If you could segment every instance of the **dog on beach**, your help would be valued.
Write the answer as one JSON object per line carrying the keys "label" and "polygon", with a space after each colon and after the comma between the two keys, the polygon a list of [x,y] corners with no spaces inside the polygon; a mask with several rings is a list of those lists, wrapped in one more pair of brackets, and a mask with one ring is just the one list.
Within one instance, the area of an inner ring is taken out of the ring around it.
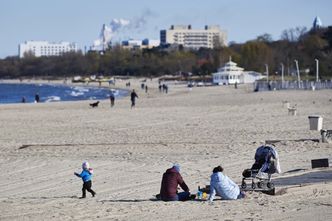
{"label": "dog on beach", "polygon": [[99,101],[96,102],[88,104],[93,108],[98,107],[99,103]]}

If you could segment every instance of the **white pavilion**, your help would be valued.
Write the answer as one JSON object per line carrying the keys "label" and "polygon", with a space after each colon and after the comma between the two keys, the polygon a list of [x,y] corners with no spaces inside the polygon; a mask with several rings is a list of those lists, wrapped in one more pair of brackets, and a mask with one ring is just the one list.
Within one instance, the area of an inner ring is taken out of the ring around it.
{"label": "white pavilion", "polygon": [[257,80],[264,78],[261,73],[256,72],[252,71],[244,71],[244,68],[239,67],[238,68],[237,63],[231,61],[231,56],[230,59],[224,66],[219,68],[217,73],[213,73],[213,84],[224,85],[239,83],[238,84],[248,83],[252,83],[256,81]]}

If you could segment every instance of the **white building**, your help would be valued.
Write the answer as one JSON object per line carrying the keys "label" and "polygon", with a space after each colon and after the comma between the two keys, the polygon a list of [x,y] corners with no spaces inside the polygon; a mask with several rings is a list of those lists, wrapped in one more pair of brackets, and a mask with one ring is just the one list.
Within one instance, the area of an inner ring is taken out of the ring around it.
{"label": "white building", "polygon": [[25,43],[21,43],[19,46],[19,57],[22,58],[24,57],[25,53],[31,53],[35,56],[37,57],[44,56],[58,56],[64,53],[73,51],[76,52],[78,51],[78,47],[76,43],[62,42],[56,43],[45,41],[26,41]]}
{"label": "white building", "polygon": [[256,81],[265,77],[260,73],[252,71],[244,71],[244,69],[240,67],[238,67],[236,63],[231,61],[230,57],[230,61],[225,64],[224,66],[219,68],[217,73],[213,73],[213,82],[214,84],[223,85],[233,84],[237,83],[241,84],[246,83],[252,83]]}
{"label": "white building", "polygon": [[172,44],[176,44],[181,45],[186,48],[198,49],[201,48],[214,48],[220,46],[225,46],[227,43],[227,35],[225,31],[222,31],[218,25],[207,26],[203,29],[191,29],[191,25],[187,26],[183,25],[176,25],[175,27],[173,24],[169,30],[160,30],[160,41],[162,45]]}
{"label": "white building", "polygon": [[129,39],[131,40],[122,41],[121,47],[128,49],[141,49],[157,47],[160,45],[160,41],[158,40],[151,40],[149,39],[139,40]]}
{"label": "white building", "polygon": [[145,39],[142,41],[142,45],[148,48],[158,47],[160,44],[160,40]]}
{"label": "white building", "polygon": [[129,49],[136,49],[134,48],[140,49],[142,45],[142,41],[141,40],[137,40],[132,39],[123,41],[122,42],[121,46],[124,48]]}

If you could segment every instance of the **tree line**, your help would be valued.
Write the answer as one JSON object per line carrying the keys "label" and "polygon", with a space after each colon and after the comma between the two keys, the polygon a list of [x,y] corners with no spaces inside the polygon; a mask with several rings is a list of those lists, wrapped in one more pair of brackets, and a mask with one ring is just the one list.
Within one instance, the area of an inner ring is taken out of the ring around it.
{"label": "tree line", "polygon": [[107,50],[102,53],[93,51],[84,54],[81,52],[74,52],[66,53],[60,56],[36,57],[31,54],[26,54],[24,58],[12,57],[7,57],[0,60],[0,78],[29,78],[33,77],[54,78],[72,77],[77,75],[86,76],[94,74],[108,76],[118,75],[129,76],[133,76],[156,77],[164,75],[172,75],[180,73],[192,73],[192,75],[209,75],[214,72],[230,58],[240,66],[248,70],[264,73],[267,64],[270,71],[270,76],[277,78],[281,72],[281,63],[285,68],[285,75],[291,77],[296,71],[294,60],[297,60],[300,67],[301,75],[308,79],[313,78],[316,74],[316,66],[315,59],[319,60],[319,71],[321,79],[331,79],[332,75],[332,26],[307,31],[306,28],[300,27],[285,30],[282,34],[280,40],[273,41],[270,34],[259,35],[256,39],[240,44],[232,42],[226,47],[220,47],[213,49],[202,48],[198,50],[188,50],[180,45],[176,46],[129,50],[117,45]]}

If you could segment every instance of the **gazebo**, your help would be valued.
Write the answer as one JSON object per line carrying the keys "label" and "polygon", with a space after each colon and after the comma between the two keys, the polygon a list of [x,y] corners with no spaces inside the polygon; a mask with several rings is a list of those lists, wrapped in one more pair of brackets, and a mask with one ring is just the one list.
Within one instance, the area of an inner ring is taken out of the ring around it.
{"label": "gazebo", "polygon": [[231,61],[231,59],[230,57],[230,61],[225,64],[224,66],[219,68],[217,73],[213,73],[213,82],[214,84],[225,85],[231,84],[240,83],[240,79],[244,69],[240,67],[237,66],[237,63]]}
{"label": "gazebo", "polygon": [[219,68],[217,73],[213,73],[213,83],[216,84],[221,85],[225,85],[239,83],[252,83],[256,80],[263,78],[263,77],[260,73],[256,72],[248,71],[244,71],[244,68],[239,67],[238,68],[237,63],[231,61],[231,56],[230,59],[224,66]]}

